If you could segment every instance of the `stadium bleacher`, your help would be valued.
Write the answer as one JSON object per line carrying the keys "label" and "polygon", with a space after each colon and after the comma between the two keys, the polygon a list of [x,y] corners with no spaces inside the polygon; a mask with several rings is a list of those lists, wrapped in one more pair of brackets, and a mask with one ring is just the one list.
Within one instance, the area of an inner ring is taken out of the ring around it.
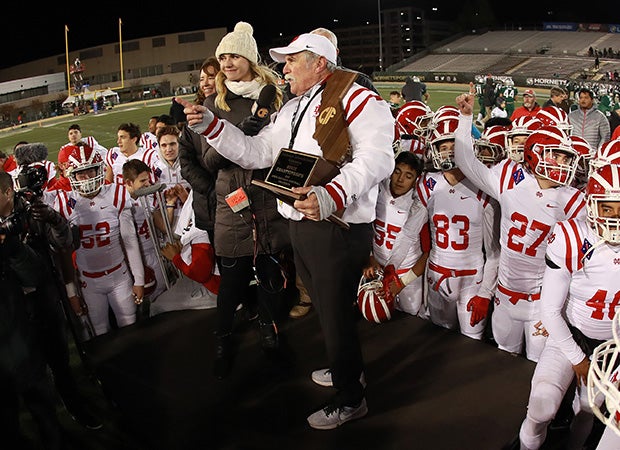
{"label": "stadium bleacher", "polygon": [[[489,31],[482,34],[465,36],[431,50],[428,55],[403,65],[394,70],[394,74],[401,74],[427,72],[453,72],[505,74],[515,76],[532,76],[552,78],[576,78],[584,74],[595,80],[603,79],[605,73],[620,70],[620,33],[561,31],[510,31]],[[593,69],[594,57],[589,54],[590,49],[597,50],[612,49],[613,54],[600,57],[600,66],[597,72]],[[470,57],[475,54],[475,58]]]}

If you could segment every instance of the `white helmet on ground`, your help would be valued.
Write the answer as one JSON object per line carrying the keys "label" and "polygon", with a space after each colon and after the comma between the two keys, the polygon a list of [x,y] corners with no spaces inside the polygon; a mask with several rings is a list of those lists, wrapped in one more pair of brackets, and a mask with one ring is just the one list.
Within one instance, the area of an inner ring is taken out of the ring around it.
{"label": "white helmet on ground", "polygon": [[357,303],[360,311],[365,319],[371,322],[382,323],[390,320],[394,309],[394,302],[393,298],[386,298],[383,289],[383,275],[381,271],[376,279],[366,279],[363,275],[359,283],[357,297]]}

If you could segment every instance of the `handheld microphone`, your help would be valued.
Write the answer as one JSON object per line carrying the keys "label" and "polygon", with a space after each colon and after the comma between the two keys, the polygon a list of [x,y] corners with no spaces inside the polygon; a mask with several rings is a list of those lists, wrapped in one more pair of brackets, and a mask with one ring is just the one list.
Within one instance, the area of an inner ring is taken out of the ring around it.
{"label": "handheld microphone", "polygon": [[276,91],[277,87],[272,84],[266,84],[261,90],[258,97],[257,102],[257,108],[254,114],[255,118],[264,119],[268,116],[271,106],[276,98]]}

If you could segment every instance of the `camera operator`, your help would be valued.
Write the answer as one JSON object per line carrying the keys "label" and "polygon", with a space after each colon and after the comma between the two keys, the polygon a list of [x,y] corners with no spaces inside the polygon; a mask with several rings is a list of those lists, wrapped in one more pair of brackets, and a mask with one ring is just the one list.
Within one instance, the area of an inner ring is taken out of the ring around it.
{"label": "camera operator", "polygon": [[49,449],[62,449],[62,431],[57,417],[54,393],[46,372],[46,364],[35,336],[32,322],[28,318],[26,307],[26,297],[40,288],[45,281],[44,273],[45,259],[20,240],[22,220],[14,214],[14,195],[12,178],[7,172],[0,172],[0,281],[3,293],[0,303],[0,399],[0,430],[5,448],[22,448],[23,442],[19,429],[20,395],[39,428],[41,442]]}
{"label": "camera operator", "polygon": [[47,171],[40,161],[47,157],[47,149],[42,143],[20,145],[15,154],[19,169],[14,184],[17,189],[10,200],[12,216],[21,238],[43,258],[45,262],[43,281],[38,289],[27,296],[26,305],[29,317],[37,336],[39,348],[52,372],[55,385],[65,407],[73,419],[87,428],[98,429],[103,425],[86,408],[84,399],[80,393],[70,365],[67,329],[67,302],[77,316],[87,313],[85,305],[77,291],[71,256],[74,246],[73,234],[68,222],[54,209],[45,202],[53,202],[54,193],[44,192],[47,181]]}

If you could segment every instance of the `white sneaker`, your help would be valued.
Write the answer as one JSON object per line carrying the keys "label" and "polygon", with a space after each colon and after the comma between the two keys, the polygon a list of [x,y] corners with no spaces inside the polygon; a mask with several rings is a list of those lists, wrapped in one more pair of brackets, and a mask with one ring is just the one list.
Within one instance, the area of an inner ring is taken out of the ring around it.
{"label": "white sneaker", "polygon": [[325,430],[337,428],[339,426],[349,421],[361,418],[367,414],[368,410],[365,398],[364,397],[358,406],[341,406],[329,405],[322,409],[314,413],[307,418],[308,423],[312,428]]}
{"label": "white sneaker", "polygon": [[[331,370],[329,368],[323,369],[313,371],[311,375],[312,381],[319,385],[327,387],[332,387],[333,385]],[[360,376],[360,382],[365,389],[367,384],[366,382],[364,372]]]}

